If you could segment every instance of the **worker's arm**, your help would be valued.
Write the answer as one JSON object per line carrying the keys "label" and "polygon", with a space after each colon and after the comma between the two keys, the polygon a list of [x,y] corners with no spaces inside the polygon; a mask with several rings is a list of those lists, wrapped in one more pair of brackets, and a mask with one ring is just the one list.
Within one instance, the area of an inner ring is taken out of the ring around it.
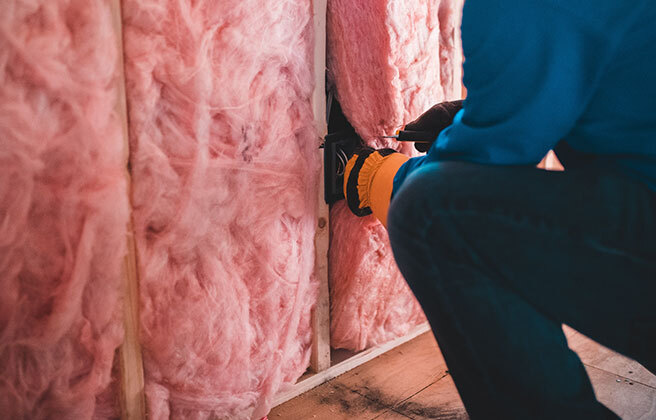
{"label": "worker's arm", "polygon": [[535,165],[562,139],[573,129],[597,88],[618,46],[619,37],[609,38],[605,29],[610,25],[623,25],[628,12],[625,5],[609,1],[595,2],[550,0],[466,0],[463,13],[462,36],[464,55],[464,82],[468,91],[468,96],[452,125],[442,132],[425,157],[413,158],[401,168],[395,180],[395,191],[410,173],[423,163],[446,160],[460,160],[492,165]]}

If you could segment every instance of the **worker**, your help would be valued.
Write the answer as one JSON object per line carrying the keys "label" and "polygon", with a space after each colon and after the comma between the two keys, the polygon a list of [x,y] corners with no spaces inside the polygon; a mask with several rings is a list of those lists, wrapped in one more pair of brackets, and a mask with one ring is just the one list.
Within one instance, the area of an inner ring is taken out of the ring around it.
{"label": "worker", "polygon": [[[464,54],[464,83],[469,94],[459,110],[449,103],[439,104],[406,128],[435,130],[436,139],[426,155],[409,159],[391,150],[361,150],[348,163],[344,188],[349,207],[358,215],[373,212],[387,227],[396,263],[424,310],[467,411],[472,419],[596,419],[619,418],[596,399],[587,373],[577,355],[569,349],[561,324],[566,324],[606,346],[637,361],[656,374],[656,2],[649,0],[466,0],[461,29]],[[552,148],[564,166],[565,172],[544,171],[535,167]]]}

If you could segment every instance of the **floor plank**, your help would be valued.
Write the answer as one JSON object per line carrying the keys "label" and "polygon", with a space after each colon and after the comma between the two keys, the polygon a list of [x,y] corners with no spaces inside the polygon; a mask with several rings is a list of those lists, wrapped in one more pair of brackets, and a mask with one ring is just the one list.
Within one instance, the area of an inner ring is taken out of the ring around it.
{"label": "floor plank", "polygon": [[562,327],[564,333],[567,339],[568,339],[574,335],[578,334],[578,332],[574,329],[570,327],[567,325],[563,324]]}
{"label": "floor plank", "polygon": [[[268,420],[322,420],[326,419],[379,420],[423,420],[427,419],[458,420],[467,419],[467,415],[435,341],[431,333],[425,333],[410,341],[272,410]],[[625,420],[656,420],[656,378],[639,364],[599,345],[571,328],[564,328],[570,347],[577,352],[586,366],[598,399],[620,415]]]}
{"label": "floor plank", "polygon": [[428,332],[421,335],[410,342],[406,343],[351,371],[333,380],[333,381],[357,392],[368,399],[391,407],[413,395],[436,381],[443,376],[447,368],[432,333]]}
{"label": "floor plank", "polygon": [[374,420],[408,420],[412,418],[403,415],[392,410],[390,410],[373,419]]}
{"label": "floor plank", "polygon": [[388,411],[390,407],[375,403],[364,398],[359,394],[338,384],[327,382],[296,398],[290,400],[273,409],[268,416],[268,420],[329,420],[372,419]]}
{"label": "floor plank", "polygon": [[585,366],[591,380],[598,400],[616,413],[624,420],[651,420],[656,419],[656,390],[645,385],[635,382],[628,378],[616,375],[591,366]]}
{"label": "floor plank", "polygon": [[415,420],[435,419],[446,420],[467,420],[468,416],[451,376],[447,374],[444,377],[400,404],[393,409],[397,412],[401,413]]}
{"label": "floor plank", "polygon": [[623,356],[599,344],[580,333],[578,333],[568,338],[569,347],[577,353],[584,364],[595,367],[599,369],[625,377],[656,389],[656,375],[652,374],[639,363]]}

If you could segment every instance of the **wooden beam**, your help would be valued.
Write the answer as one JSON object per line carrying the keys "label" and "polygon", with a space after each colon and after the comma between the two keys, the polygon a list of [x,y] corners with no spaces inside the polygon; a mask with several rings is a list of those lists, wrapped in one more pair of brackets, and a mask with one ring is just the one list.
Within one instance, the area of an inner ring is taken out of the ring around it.
{"label": "wooden beam", "polygon": [[141,420],[146,418],[144,386],[144,376],[142,354],[139,339],[139,326],[138,307],[139,303],[138,288],[138,280],[136,262],[136,252],[134,240],[128,238],[128,254],[125,259],[124,270],[124,306],[123,310],[125,334],[124,342],[120,349],[121,398],[121,418],[125,420]]}
{"label": "wooden beam", "polygon": [[330,305],[328,277],[329,221],[329,207],[324,201],[323,154],[318,148],[327,132],[326,99],[325,84],[326,54],[326,12],[327,0],[313,0],[314,50],[314,65],[315,83],[312,101],[315,128],[319,137],[317,143],[317,151],[321,164],[319,176],[317,227],[315,238],[315,274],[319,283],[319,290],[317,302],[312,314],[312,345],[310,365],[311,371],[320,372],[330,368]]}
{"label": "wooden beam", "polygon": [[[124,260],[123,275],[123,317],[125,334],[123,343],[119,350],[121,395],[120,393],[121,417],[125,420],[141,420],[146,418],[144,387],[144,376],[142,354],[139,339],[139,302],[137,256],[133,233],[133,226],[131,218],[127,227],[127,254]],[[112,0],[110,4],[119,54],[119,76],[117,84],[117,99],[116,110],[122,124],[122,133],[124,145],[124,158],[126,173],[128,201],[132,210],[131,197],[131,178],[128,170],[129,158],[128,124],[127,103],[125,85],[121,7],[120,0]]]}
{"label": "wooden beam", "polygon": [[454,58],[455,59],[454,66],[454,92],[460,95],[461,100],[467,97],[467,91],[463,81],[463,73],[464,55],[462,47],[461,30],[462,15],[464,3],[464,1],[457,1],[455,8],[455,19],[454,42],[455,49]]}

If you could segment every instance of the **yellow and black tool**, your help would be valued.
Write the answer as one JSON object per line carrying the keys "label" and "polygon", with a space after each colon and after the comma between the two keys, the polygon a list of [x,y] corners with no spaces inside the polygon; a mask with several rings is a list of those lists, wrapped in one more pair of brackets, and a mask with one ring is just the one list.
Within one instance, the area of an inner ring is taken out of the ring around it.
{"label": "yellow and black tool", "polygon": [[380,136],[383,138],[393,138],[398,141],[415,142],[415,149],[420,152],[424,153],[428,151],[435,140],[437,136],[435,132],[429,131],[398,130],[395,135],[391,136]]}
{"label": "yellow and black tool", "polygon": [[381,138],[393,138],[399,141],[413,142],[426,143],[430,143],[434,142],[436,138],[436,134],[433,132],[423,131],[401,130],[397,130],[395,135],[389,136],[381,136]]}
{"label": "yellow and black tool", "polygon": [[322,146],[324,153],[324,196],[326,203],[331,204],[345,198],[343,186],[344,184],[344,175],[347,163],[354,154],[356,150],[364,146],[362,139],[358,136],[354,129],[343,114],[339,103],[332,93],[328,92],[327,114],[328,126],[328,134],[324,139]]}

